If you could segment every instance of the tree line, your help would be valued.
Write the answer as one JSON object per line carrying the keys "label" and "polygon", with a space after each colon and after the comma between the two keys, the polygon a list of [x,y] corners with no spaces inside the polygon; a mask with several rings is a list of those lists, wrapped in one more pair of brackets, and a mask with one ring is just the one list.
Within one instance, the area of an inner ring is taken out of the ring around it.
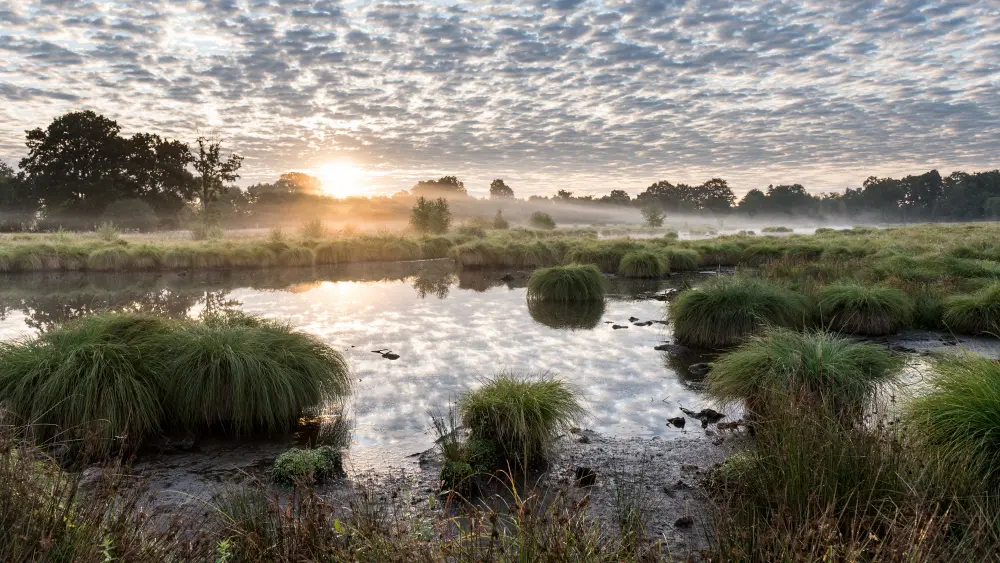
{"label": "tree line", "polygon": [[[243,160],[238,154],[224,154],[219,140],[200,137],[193,145],[142,132],[125,138],[116,122],[89,110],[57,116],[45,129],[37,128],[26,132],[27,154],[14,169],[0,161],[0,230],[87,229],[107,220],[127,229],[175,228],[190,220],[219,221],[234,226],[267,224],[298,213],[313,217],[320,212],[378,220],[398,219],[409,215],[415,198],[423,197],[428,203],[444,197],[461,207],[463,201],[475,201],[457,175],[421,181],[391,197],[333,199],[324,195],[318,178],[299,172],[283,173],[275,182],[254,184],[245,189],[234,189]],[[658,180],[633,197],[621,188],[602,196],[579,196],[560,188],[552,197],[531,196],[526,199],[536,205],[555,203],[641,209],[648,223],[660,222],[664,214],[733,215],[814,219],[848,218],[890,222],[1000,219],[1000,170],[970,173],[956,171],[943,178],[936,169],[922,174],[895,178],[868,177],[861,186],[840,192],[812,194],[799,184],[754,188],[738,199],[726,180],[717,177],[696,185]],[[499,203],[518,201],[514,189],[499,177],[489,185],[489,200]],[[430,206],[425,214],[428,218],[437,213]]]}

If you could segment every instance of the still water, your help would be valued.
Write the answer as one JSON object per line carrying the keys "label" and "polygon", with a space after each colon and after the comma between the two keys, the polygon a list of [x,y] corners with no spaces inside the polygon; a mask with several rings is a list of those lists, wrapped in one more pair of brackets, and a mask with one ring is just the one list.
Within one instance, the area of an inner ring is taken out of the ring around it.
{"label": "still water", "polygon": [[[652,293],[691,282],[690,277],[646,282],[611,280],[609,298],[603,307],[541,309],[527,306],[524,273],[505,283],[499,279],[505,272],[459,272],[449,260],[268,271],[118,274],[68,273],[0,277],[0,340],[22,337],[83,314],[105,310],[133,310],[173,316],[196,316],[207,308],[233,308],[281,320],[317,336],[345,354],[353,370],[355,389],[345,409],[353,425],[351,450],[355,463],[376,465],[400,460],[433,445],[428,412],[444,409],[462,393],[476,387],[484,379],[501,370],[535,374],[548,373],[569,380],[582,394],[591,415],[585,427],[614,436],[677,436],[680,432],[664,424],[667,418],[679,414],[679,404],[693,409],[708,405],[685,368],[699,358],[674,358],[653,348],[671,337],[667,324],[634,325],[630,317],[642,322],[664,320],[666,303],[649,298]],[[388,360],[374,350],[389,350],[400,358]],[[629,327],[615,330],[613,324]]]}

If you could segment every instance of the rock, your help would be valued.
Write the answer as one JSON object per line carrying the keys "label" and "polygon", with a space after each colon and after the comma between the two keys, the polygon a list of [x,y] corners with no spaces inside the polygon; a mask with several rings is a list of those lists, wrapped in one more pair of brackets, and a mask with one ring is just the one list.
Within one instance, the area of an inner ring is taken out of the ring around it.
{"label": "rock", "polygon": [[677,428],[683,429],[687,420],[681,416],[677,417],[673,417],[667,420],[668,423]]}
{"label": "rock", "polygon": [[636,317],[633,316],[628,318],[629,322],[633,322],[633,323],[638,321],[640,320]]}
{"label": "rock", "polygon": [[727,415],[724,414],[709,408],[703,409],[697,413],[688,409],[681,407],[683,413],[702,422],[702,427],[705,428],[709,424],[715,424]]}
{"label": "rock", "polygon": [[510,282],[514,280],[514,276],[510,273],[505,273],[504,275],[500,277],[500,281],[506,282]]}
{"label": "rock", "polygon": [[677,519],[674,524],[675,527],[681,529],[686,529],[691,527],[694,523],[692,518],[688,516],[684,516]]}
{"label": "rock", "polygon": [[575,484],[581,487],[592,487],[596,482],[596,472],[591,468],[583,466],[577,466],[574,471]]}
{"label": "rock", "polygon": [[654,350],[667,352],[675,354],[683,354],[688,353],[690,349],[682,345],[665,343],[660,345],[654,346]]}
{"label": "rock", "polygon": [[625,326],[616,324],[613,324],[612,327],[615,330],[623,329],[627,329],[629,327]]}
{"label": "rock", "polygon": [[382,357],[389,360],[395,360],[399,359],[400,355],[391,352],[387,352],[383,354],[382,353]]}
{"label": "rock", "polygon": [[710,372],[711,368],[710,364],[706,363],[698,363],[691,365],[688,369],[689,373],[697,377],[701,377],[706,376]]}

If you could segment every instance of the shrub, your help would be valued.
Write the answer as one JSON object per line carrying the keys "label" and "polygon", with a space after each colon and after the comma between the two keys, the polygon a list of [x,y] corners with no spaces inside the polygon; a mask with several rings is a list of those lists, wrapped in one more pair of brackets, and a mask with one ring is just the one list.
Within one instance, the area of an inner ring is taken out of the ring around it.
{"label": "shrub", "polygon": [[634,251],[624,255],[619,266],[619,273],[624,276],[638,278],[656,278],[662,276],[668,269],[664,259],[650,251]]}
{"label": "shrub", "polygon": [[711,348],[720,348],[737,344],[766,326],[791,327],[801,325],[806,314],[806,300],[800,295],[762,280],[741,276],[716,277],[699,288],[682,292],[670,306],[668,311],[677,341],[686,345]]}
{"label": "shrub", "polygon": [[428,200],[423,197],[418,197],[411,211],[410,223],[418,232],[440,234],[447,232],[452,221],[452,216],[447,199],[441,198],[434,200]]}
{"label": "shrub", "polygon": [[906,406],[906,418],[917,441],[928,447],[931,453],[942,458],[946,466],[963,469],[975,478],[982,479],[995,491],[1000,490],[1000,398],[1000,363],[995,360],[968,353],[957,357],[947,357],[937,360],[928,382],[930,390],[916,397]]}
{"label": "shrub", "polygon": [[566,266],[556,266],[535,270],[529,280],[526,293],[528,301],[546,301],[565,302],[598,301],[603,300],[605,292],[605,280],[600,271],[593,265],[570,264]]}
{"label": "shrub", "polygon": [[273,228],[270,229],[266,238],[267,242],[272,245],[287,245],[287,238],[285,234],[281,228]]}
{"label": "shrub", "polygon": [[314,240],[324,238],[328,232],[322,221],[318,219],[307,221],[301,228],[301,237],[308,240]]}
{"label": "shrub", "polygon": [[270,475],[275,482],[285,485],[320,484],[332,478],[345,476],[340,451],[330,446],[321,446],[314,449],[307,449],[293,448],[283,453],[277,457],[270,471]]}
{"label": "shrub", "polygon": [[641,209],[641,213],[643,217],[645,226],[653,228],[657,228],[663,225],[665,216],[661,207],[656,204],[652,204],[646,206]]}
{"label": "shrub", "polygon": [[159,223],[159,219],[151,207],[144,201],[135,198],[116,201],[107,206],[102,216],[102,220],[107,224],[112,224],[130,231],[148,232],[156,229]]}
{"label": "shrub", "polygon": [[811,404],[829,407],[835,415],[855,415],[869,402],[879,385],[895,377],[903,362],[890,354],[886,348],[871,343],[858,343],[843,337],[824,332],[801,333],[786,329],[775,329],[752,339],[715,361],[706,381],[708,392],[725,403],[744,402],[753,415],[761,415],[775,400],[787,402],[789,396],[809,400]]}
{"label": "shrub", "polygon": [[549,377],[528,378],[501,372],[488,381],[480,388],[462,397],[459,402],[462,424],[469,429],[471,439],[493,441],[508,460],[520,460],[527,462],[530,457],[544,455],[546,446],[561,433],[576,425],[586,412],[567,383],[561,380]]}
{"label": "shrub", "polygon": [[1000,282],[995,282],[970,295],[957,295],[945,299],[942,321],[946,328],[960,333],[971,334],[989,333],[1000,336]]}
{"label": "shrub", "polygon": [[676,240],[680,237],[679,236],[678,232],[674,230],[671,230],[666,232],[663,236],[664,239],[671,241]]}
{"label": "shrub", "polygon": [[828,323],[831,328],[844,333],[876,336],[892,334],[912,323],[914,305],[910,298],[899,289],[855,284],[836,284],[823,288],[820,295],[819,308],[823,323]]}
{"label": "shrub", "polygon": [[121,233],[119,228],[109,221],[105,221],[97,227],[95,231],[100,239],[107,242],[113,242],[119,239]]}
{"label": "shrub", "polygon": [[509,223],[503,216],[501,210],[498,210],[492,221],[492,229],[504,230],[509,228]]}
{"label": "shrub", "polygon": [[556,224],[551,215],[540,211],[536,211],[531,214],[529,218],[529,225],[535,228],[548,230],[555,229]]}

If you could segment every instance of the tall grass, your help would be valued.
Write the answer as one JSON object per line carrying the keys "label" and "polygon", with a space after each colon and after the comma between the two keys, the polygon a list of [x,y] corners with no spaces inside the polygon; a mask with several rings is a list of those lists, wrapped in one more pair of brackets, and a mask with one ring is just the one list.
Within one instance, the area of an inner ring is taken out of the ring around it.
{"label": "tall grass", "polygon": [[892,380],[902,367],[902,360],[891,355],[886,348],[871,343],[858,343],[843,337],[824,332],[803,333],[785,329],[773,329],[749,341],[715,361],[706,381],[709,394],[728,404],[743,401],[754,416],[767,415],[766,410],[775,402],[786,402],[789,396],[807,399],[817,407],[830,407],[835,415],[855,416],[872,400],[879,386]]}
{"label": "tall grass", "polygon": [[912,300],[900,290],[892,288],[854,284],[834,284],[822,289],[818,305],[822,323],[840,332],[873,336],[892,334],[903,328],[911,325],[914,312],[914,305]]}
{"label": "tall grass", "polygon": [[605,293],[605,280],[600,271],[593,265],[570,264],[566,266],[557,266],[535,270],[527,283],[527,301],[534,301],[575,302],[603,300]]}
{"label": "tall grass", "polygon": [[988,333],[1000,337],[1000,282],[995,282],[970,295],[955,295],[944,300],[942,322],[950,330],[967,334],[975,334]]}
{"label": "tall grass", "polygon": [[529,377],[502,372],[485,382],[483,386],[459,399],[459,409],[463,425],[468,428],[473,439],[494,441],[510,460],[520,460],[526,464],[533,458],[543,457],[549,443],[561,433],[578,424],[586,411],[566,381],[549,376]]}
{"label": "tall grass", "polygon": [[668,311],[674,330],[674,336],[682,344],[707,348],[721,348],[738,344],[766,326],[785,327],[801,326],[806,315],[806,300],[800,295],[763,280],[742,276],[727,276],[716,278],[697,288],[685,291],[670,305]]}
{"label": "tall grass", "polygon": [[622,258],[619,267],[618,273],[626,277],[643,278],[656,278],[661,276],[668,271],[668,266],[665,259],[650,251],[636,251],[625,254]]}

